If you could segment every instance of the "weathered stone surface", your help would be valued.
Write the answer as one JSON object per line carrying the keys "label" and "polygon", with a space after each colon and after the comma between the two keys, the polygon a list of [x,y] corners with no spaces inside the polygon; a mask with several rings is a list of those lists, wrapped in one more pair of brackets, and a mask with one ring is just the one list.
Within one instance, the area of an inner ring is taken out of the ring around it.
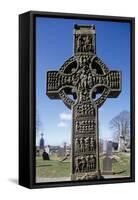
{"label": "weathered stone surface", "polygon": [[[100,179],[101,175],[100,173],[99,156],[99,148],[98,141],[99,143],[98,114],[98,108],[104,103],[107,98],[111,98],[116,97],[120,94],[121,90],[121,71],[110,71],[107,66],[103,63],[101,59],[96,56],[96,35],[95,26],[75,25],[74,28],[74,55],[70,58],[60,67],[59,71],[51,71],[47,72],[47,89],[46,94],[52,99],[61,99],[69,109],[71,109],[73,113],[72,130],[72,173],[72,180]],[[73,94],[73,99],[69,96]]]}

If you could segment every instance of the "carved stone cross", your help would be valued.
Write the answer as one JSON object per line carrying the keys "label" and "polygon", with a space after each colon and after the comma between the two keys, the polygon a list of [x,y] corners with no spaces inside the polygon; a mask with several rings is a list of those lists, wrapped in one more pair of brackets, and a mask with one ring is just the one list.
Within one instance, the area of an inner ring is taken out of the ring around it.
{"label": "carved stone cross", "polygon": [[59,71],[47,71],[47,89],[46,93],[50,99],[62,99],[65,104],[68,108],[72,110],[73,115],[72,128],[72,132],[71,167],[71,180],[101,179],[100,165],[99,162],[99,139],[98,110],[100,106],[104,103],[107,98],[115,98],[120,94],[121,90],[121,71],[110,71],[107,66],[103,63],[101,59],[96,56],[96,35],[95,26],[75,25],[74,28],[74,56],[65,61],[65,63],[60,67]]}

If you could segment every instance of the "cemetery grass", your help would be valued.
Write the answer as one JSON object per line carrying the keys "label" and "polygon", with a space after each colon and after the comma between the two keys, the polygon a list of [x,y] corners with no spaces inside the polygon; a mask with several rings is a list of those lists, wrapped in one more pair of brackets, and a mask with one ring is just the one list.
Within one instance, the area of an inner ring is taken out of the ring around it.
{"label": "cemetery grass", "polygon": [[63,162],[60,162],[60,161],[63,157],[54,158],[50,158],[50,160],[43,160],[42,157],[36,157],[36,177],[54,178],[57,177],[57,178],[60,177],[69,177],[70,175],[70,162],[71,161],[67,160]]}
{"label": "cemetery grass", "polygon": [[[119,153],[115,152],[117,153],[112,154],[117,156],[121,159],[117,161],[115,160],[113,160],[112,165],[112,170],[114,174],[113,177],[115,178],[117,176],[124,177],[122,176],[129,177],[130,175],[130,153]],[[102,156],[100,159],[101,166],[102,166],[102,162],[103,158]]]}
{"label": "cemetery grass", "polygon": [[[42,157],[36,157],[36,177],[54,178],[57,177],[69,177],[70,175],[70,161],[68,158],[66,161],[60,162],[60,159],[61,161],[63,157],[51,157],[50,160],[43,160]],[[113,176],[114,179],[116,176],[121,176],[119,177],[126,176],[130,176],[130,154],[122,153],[116,153],[113,155],[116,155],[121,158],[120,159],[119,161],[113,161],[112,166],[113,172],[116,174],[114,175]],[[101,165],[102,167],[102,162],[103,158],[101,155],[100,159]]]}
{"label": "cemetery grass", "polygon": [[120,173],[120,176],[130,176],[130,153],[118,153],[120,154],[116,155],[120,157],[120,161],[116,162],[117,161],[113,161],[113,172],[118,173],[116,172],[121,172],[122,170],[122,173]]}

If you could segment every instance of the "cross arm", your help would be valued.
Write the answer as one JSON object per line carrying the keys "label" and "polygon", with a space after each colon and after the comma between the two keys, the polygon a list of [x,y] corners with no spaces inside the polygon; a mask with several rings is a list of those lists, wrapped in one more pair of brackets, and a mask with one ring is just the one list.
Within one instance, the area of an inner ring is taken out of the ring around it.
{"label": "cross arm", "polygon": [[46,93],[49,98],[54,99],[60,99],[59,92],[62,90],[60,89],[65,89],[67,94],[72,94],[71,91],[71,87],[73,87],[72,76],[62,73],[61,73],[57,71],[48,71],[47,74],[47,82]]}
{"label": "cross arm", "polygon": [[46,77],[47,79],[46,84],[47,82],[46,92],[47,96],[52,99],[57,99],[59,98],[58,91],[58,71],[48,71],[47,73],[47,77]]}
{"label": "cross arm", "polygon": [[[109,88],[110,90],[110,94],[109,92],[108,98],[114,98],[118,96],[120,94],[121,90],[121,80],[122,78],[121,71],[117,71],[113,70],[115,71],[110,71],[110,72],[104,75],[99,75],[93,78],[95,82],[95,87],[102,86],[105,86]],[[97,90],[98,93],[101,93],[102,88],[100,87]]]}
{"label": "cross arm", "polygon": [[122,78],[122,74],[121,71],[117,71],[113,70],[115,71],[110,71],[109,74],[106,75],[107,85],[110,89],[110,92],[108,97],[110,98],[114,98],[118,96],[120,94],[122,85],[121,82]]}
{"label": "cross arm", "polygon": [[109,83],[108,83],[110,86],[111,90],[109,94],[109,97],[112,98],[119,96],[120,93],[122,88],[122,75],[121,71],[110,71],[109,75],[107,79],[109,79]]}

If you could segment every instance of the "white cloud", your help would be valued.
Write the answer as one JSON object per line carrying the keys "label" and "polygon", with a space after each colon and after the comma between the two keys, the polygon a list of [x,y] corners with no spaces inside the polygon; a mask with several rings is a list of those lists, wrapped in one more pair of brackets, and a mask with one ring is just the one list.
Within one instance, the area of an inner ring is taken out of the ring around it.
{"label": "white cloud", "polygon": [[71,113],[66,113],[64,112],[59,114],[60,120],[66,121],[71,120],[72,116]]}
{"label": "white cloud", "polygon": [[58,123],[58,127],[63,127],[61,128],[66,127],[67,127],[67,124],[64,122],[62,121]]}
{"label": "white cloud", "polygon": [[71,122],[72,117],[71,112],[65,113],[67,112],[63,112],[59,114],[60,122],[56,125],[59,127],[64,128],[68,126],[70,124],[68,124],[70,120]]}

